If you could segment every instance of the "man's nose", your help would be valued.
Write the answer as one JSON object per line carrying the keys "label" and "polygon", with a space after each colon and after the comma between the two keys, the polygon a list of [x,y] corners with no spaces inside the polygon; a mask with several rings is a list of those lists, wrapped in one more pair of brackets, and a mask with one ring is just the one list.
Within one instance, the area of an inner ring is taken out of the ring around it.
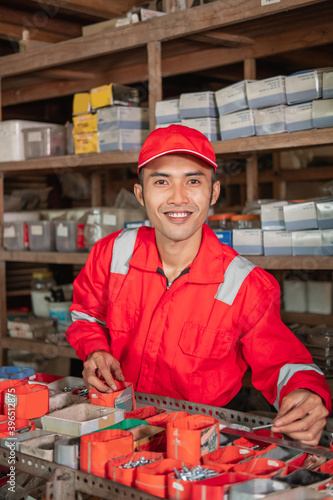
{"label": "man's nose", "polygon": [[185,186],[181,184],[177,185],[173,185],[168,201],[168,203],[180,206],[184,204],[187,204],[189,200],[188,198],[188,194]]}

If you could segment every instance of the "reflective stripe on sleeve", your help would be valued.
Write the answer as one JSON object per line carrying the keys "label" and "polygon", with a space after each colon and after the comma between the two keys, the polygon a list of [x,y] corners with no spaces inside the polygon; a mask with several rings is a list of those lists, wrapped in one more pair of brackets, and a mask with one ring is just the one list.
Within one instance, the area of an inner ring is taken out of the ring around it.
{"label": "reflective stripe on sleeve", "polygon": [[71,313],[72,321],[74,322],[80,320],[91,322],[95,322],[105,327],[106,327],[106,323],[103,321],[99,319],[82,312],[78,311],[72,311]]}
{"label": "reflective stripe on sleeve", "polygon": [[324,375],[318,366],[314,364],[285,364],[280,370],[277,386],[277,397],[274,403],[274,406],[278,411],[279,407],[279,402],[281,391],[291,378],[294,374],[300,371],[307,371],[312,370],[320,374],[320,375]]}
{"label": "reflective stripe on sleeve", "polygon": [[240,256],[236,256],[232,261],[227,268],[225,272],[224,278],[224,282],[220,284],[215,296],[215,299],[219,300],[229,305],[232,305],[235,298],[245,279],[255,266],[255,265],[250,262],[246,259]]}
{"label": "reflective stripe on sleeve", "polygon": [[128,273],[129,265],[129,261],[131,260],[133,252],[138,231],[138,229],[128,229],[124,230],[119,234],[114,243],[112,258],[110,272],[125,275]]}

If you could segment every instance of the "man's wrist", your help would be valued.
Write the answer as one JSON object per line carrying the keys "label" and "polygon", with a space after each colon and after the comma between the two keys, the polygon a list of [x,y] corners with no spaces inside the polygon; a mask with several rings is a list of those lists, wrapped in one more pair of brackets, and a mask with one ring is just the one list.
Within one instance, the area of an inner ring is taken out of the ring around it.
{"label": "man's wrist", "polygon": [[109,352],[103,349],[97,349],[97,350],[90,352],[86,357],[85,361],[88,361],[95,353],[100,352]]}

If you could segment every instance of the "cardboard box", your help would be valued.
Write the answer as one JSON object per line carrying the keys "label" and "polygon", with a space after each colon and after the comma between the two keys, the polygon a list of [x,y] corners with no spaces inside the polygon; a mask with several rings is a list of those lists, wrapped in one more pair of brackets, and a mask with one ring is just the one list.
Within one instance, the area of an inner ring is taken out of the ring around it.
{"label": "cardboard box", "polygon": [[99,108],[97,111],[97,121],[98,131],[112,130],[117,129],[140,129],[149,130],[149,109],[147,108],[116,106],[110,106],[112,107]]}
{"label": "cardboard box", "polygon": [[84,92],[82,93],[78,93],[74,94],[72,108],[72,112],[73,116],[75,116],[88,113],[91,111],[91,107],[90,92]]}
{"label": "cardboard box", "polygon": [[286,132],[285,110],[286,106],[284,105],[280,105],[262,109],[258,109],[254,110],[254,114],[255,126],[256,135],[267,135]]}
{"label": "cardboard box", "polygon": [[88,113],[87,114],[83,114],[78,116],[74,116],[73,119],[73,133],[76,134],[86,133],[97,132],[97,114]]}
{"label": "cardboard box", "polygon": [[263,231],[264,255],[292,255],[292,240],[291,233],[286,231]]}
{"label": "cardboard box", "polygon": [[156,125],[155,129],[162,128],[166,128],[172,125],[181,125],[181,122],[171,122],[173,123],[157,124]]}
{"label": "cardboard box", "polygon": [[274,201],[276,202],[266,203],[261,205],[261,223],[262,229],[266,231],[270,231],[285,230],[285,226],[283,210],[283,206],[289,205],[287,201]]}
{"label": "cardboard box", "polygon": [[292,279],[288,280],[283,280],[283,293],[282,297],[283,303],[283,309],[287,312],[298,312],[303,313],[307,311],[306,282],[299,279]]}
{"label": "cardboard box", "polygon": [[298,102],[303,102],[318,99],[322,97],[323,77],[323,72],[329,70],[329,68],[317,68],[319,69],[314,69],[295,73],[286,77],[286,86],[287,100],[288,104]]}
{"label": "cardboard box", "polygon": [[233,246],[232,243],[232,231],[225,230],[227,231],[219,230],[214,230],[215,233],[217,237],[220,242],[231,247]]}
{"label": "cardboard box", "polygon": [[263,255],[263,244],[262,229],[242,229],[238,230],[232,230],[233,247],[235,251],[242,255]]}
{"label": "cardboard box", "polygon": [[318,228],[321,229],[329,229],[333,228],[333,200],[328,200],[326,201],[316,202],[317,217],[318,223]]}
{"label": "cardboard box", "polygon": [[113,83],[94,88],[90,90],[91,106],[92,110],[107,106],[115,105],[134,106],[139,106],[139,93],[137,89],[119,84]]}
{"label": "cardboard box", "polygon": [[221,139],[224,140],[253,136],[255,133],[254,114],[252,110],[246,110],[233,113],[226,115],[222,115],[219,120],[220,126]]}
{"label": "cardboard box", "polygon": [[170,124],[181,121],[180,115],[179,104],[179,99],[172,99],[174,100],[157,101],[155,107],[155,112],[156,124],[160,125],[161,124]]}
{"label": "cardboard box", "polygon": [[141,220],[143,221],[125,222],[124,224],[124,228],[127,229],[132,229],[141,227],[146,226],[150,227],[151,225],[149,220]]}
{"label": "cardboard box", "polygon": [[321,230],[322,244],[322,255],[329,256],[333,256],[333,230],[331,229],[323,229],[325,230]]}
{"label": "cardboard box", "polygon": [[333,127],[333,99],[326,99],[324,100],[319,100],[313,101],[313,124],[315,128]]}
{"label": "cardboard box", "polygon": [[149,130],[129,129],[111,129],[98,132],[98,138],[99,148],[100,152],[108,151],[123,150],[131,150],[140,149],[143,143],[149,134]]}
{"label": "cardboard box", "polygon": [[248,103],[250,108],[254,109],[273,106],[286,103],[285,76],[276,76],[268,79],[256,81],[246,81],[246,88]]}
{"label": "cardboard box", "polygon": [[[220,115],[226,115],[241,110],[248,109],[248,102],[246,90],[246,81],[244,80],[221,89],[215,92],[216,104]],[[247,81],[253,81],[252,79]]]}
{"label": "cardboard box", "polygon": [[301,230],[308,229],[317,229],[318,227],[317,215],[316,206],[315,202],[311,201],[312,202],[298,203],[290,204],[283,206],[283,210],[286,230],[291,231]]}
{"label": "cardboard box", "polygon": [[205,118],[183,119],[181,122],[182,125],[195,129],[199,131],[203,134],[211,141],[216,141],[220,140],[219,124],[219,120],[216,118],[210,118]]}
{"label": "cardboard box", "polygon": [[328,99],[333,98],[333,71],[329,71],[331,72],[327,72],[323,73],[323,99]]}
{"label": "cardboard box", "polygon": [[332,281],[315,281],[309,280],[306,282],[307,288],[307,312],[314,314],[332,314]]}
{"label": "cardboard box", "polygon": [[141,425],[143,426],[138,426],[128,430],[133,434],[134,446],[134,451],[139,446],[147,443],[157,437],[165,435],[167,429],[152,425]]}
{"label": "cardboard box", "polygon": [[313,106],[312,102],[306,102],[308,103],[303,103],[291,105],[285,108],[285,118],[287,131],[290,132],[311,129],[313,128],[313,120],[312,116],[313,110]]}
{"label": "cardboard box", "polygon": [[75,134],[74,137],[75,154],[95,153],[99,152],[98,139],[97,132],[93,132],[89,133]]}
{"label": "cardboard box", "polygon": [[320,230],[310,230],[306,231],[292,231],[292,255],[296,256],[299,255],[322,255],[322,236]]}
{"label": "cardboard box", "polygon": [[180,109],[180,115],[181,119],[188,118],[193,118],[210,117],[214,118],[218,117],[218,111],[216,106],[215,97],[215,92],[211,91],[202,92],[186,93],[180,95],[180,99],[179,103]]}

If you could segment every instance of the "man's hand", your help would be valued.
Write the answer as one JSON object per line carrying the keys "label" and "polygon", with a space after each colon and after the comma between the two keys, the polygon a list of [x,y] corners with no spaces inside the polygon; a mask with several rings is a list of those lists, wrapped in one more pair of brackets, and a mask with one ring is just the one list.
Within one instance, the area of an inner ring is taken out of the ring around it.
{"label": "man's hand", "polygon": [[[94,387],[101,392],[112,392],[117,390],[117,387],[114,381],[114,378],[121,382],[125,380],[118,360],[112,356],[109,352],[102,350],[97,350],[87,356],[86,360],[83,364],[84,368],[82,373],[84,382],[88,389]],[[99,378],[101,375],[104,379],[107,385],[105,385]],[[115,377],[113,378],[111,374]]]}
{"label": "man's hand", "polygon": [[306,445],[317,446],[328,415],[328,411],[324,405],[320,396],[307,389],[298,389],[291,392],[283,399],[281,407],[274,421],[274,425],[271,431],[288,434],[292,438],[301,442]]}

